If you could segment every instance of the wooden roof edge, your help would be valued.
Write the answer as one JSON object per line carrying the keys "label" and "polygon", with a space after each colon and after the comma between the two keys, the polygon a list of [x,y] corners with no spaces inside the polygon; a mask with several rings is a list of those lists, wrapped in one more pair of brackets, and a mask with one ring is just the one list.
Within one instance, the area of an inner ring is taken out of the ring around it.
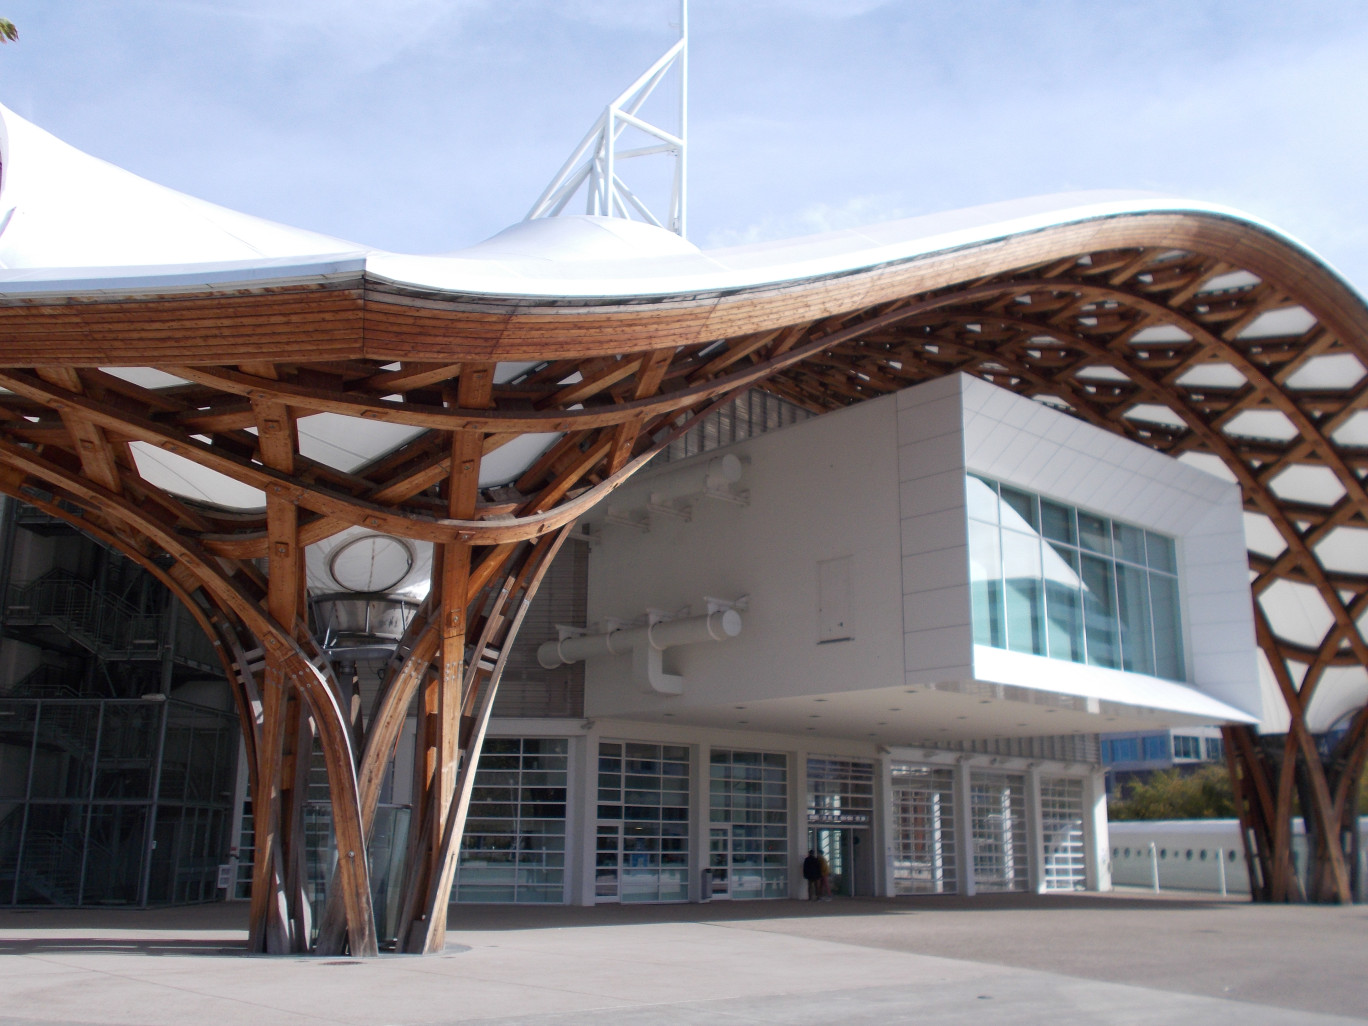
{"label": "wooden roof edge", "polygon": [[[184,308],[187,322],[201,319],[195,308],[219,306],[225,318],[250,311],[261,316],[253,331],[290,321],[294,306],[305,307],[319,291],[352,290],[364,301],[367,313],[356,353],[390,360],[405,331],[382,322],[388,313],[416,318],[413,331],[441,348],[448,340],[457,354],[477,335],[479,355],[486,359],[527,359],[542,356],[574,357],[654,349],[775,328],[959,286],[1075,255],[1127,247],[1164,247],[1206,254],[1271,281],[1310,310],[1350,348],[1368,354],[1368,307],[1355,290],[1314,254],[1262,224],[1208,211],[1148,211],[1099,216],[1043,227],[819,275],[718,289],[684,289],[672,294],[544,295],[469,293],[396,282],[374,272],[365,259],[356,256],[310,264],[280,261],[271,269],[213,268],[211,272],[109,279],[92,289],[93,278],[70,279],[65,292],[55,280],[34,291],[31,282],[0,279],[0,327],[21,331],[29,316],[50,318],[56,305],[86,324],[93,316],[101,322],[99,354],[53,341],[47,352],[55,362],[145,363],[165,358],[158,348],[139,345],[146,322],[174,307]],[[237,359],[220,323],[215,330],[215,362]],[[59,329],[60,316],[46,326]],[[272,310],[260,309],[268,297]]]}

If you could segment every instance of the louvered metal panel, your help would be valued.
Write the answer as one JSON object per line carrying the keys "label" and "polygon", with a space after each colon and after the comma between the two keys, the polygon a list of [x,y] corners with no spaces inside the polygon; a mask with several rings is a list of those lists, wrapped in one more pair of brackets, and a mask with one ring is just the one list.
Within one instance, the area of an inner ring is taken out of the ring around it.
{"label": "louvered metal panel", "polygon": [[493,711],[496,717],[582,717],[584,705],[584,663],[580,662],[548,670],[540,666],[536,657],[537,648],[546,641],[557,639],[557,625],[584,626],[587,613],[588,544],[572,540],[565,545],[548,572],[529,609],[511,653],[500,684]]}

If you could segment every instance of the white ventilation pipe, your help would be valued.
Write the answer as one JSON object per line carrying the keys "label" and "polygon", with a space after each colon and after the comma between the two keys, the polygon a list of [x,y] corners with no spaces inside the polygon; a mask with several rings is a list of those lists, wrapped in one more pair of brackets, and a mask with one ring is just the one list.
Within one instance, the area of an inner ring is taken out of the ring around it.
{"label": "white ventilation pipe", "polygon": [[598,634],[575,636],[542,644],[537,653],[539,665],[548,669],[602,655],[633,655],[635,676],[645,691],[676,695],[682,693],[682,676],[664,673],[661,653],[667,648],[710,641],[721,641],[740,634],[742,623],[740,615],[734,608],[699,616],[663,621],[650,625]]}
{"label": "white ventilation pipe", "polygon": [[732,497],[732,487],[740,481],[744,474],[744,465],[737,455],[729,453],[681,468],[671,467],[646,481],[632,481],[622,487],[609,501],[612,507],[626,509],[644,502],[664,504],[701,495]]}
{"label": "white ventilation pipe", "polygon": [[744,468],[740,458],[731,453],[709,459],[703,466],[695,466],[646,482],[652,503],[665,503],[701,494],[728,494],[730,488],[741,480]]}

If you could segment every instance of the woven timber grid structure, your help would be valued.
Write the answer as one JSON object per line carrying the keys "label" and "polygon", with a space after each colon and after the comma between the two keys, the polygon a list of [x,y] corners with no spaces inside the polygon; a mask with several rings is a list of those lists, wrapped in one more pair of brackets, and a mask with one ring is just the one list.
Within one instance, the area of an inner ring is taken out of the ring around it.
{"label": "woven timber grid structure", "polygon": [[[397,937],[400,951],[439,951],[473,771],[508,647],[531,597],[575,519],[705,414],[749,388],[763,388],[815,412],[828,411],[961,370],[1175,456],[1197,452],[1218,458],[1242,487],[1246,509],[1278,535],[1281,552],[1250,556],[1258,638],[1291,716],[1288,734],[1261,738],[1251,728],[1226,728],[1225,743],[1258,900],[1350,900],[1354,859],[1345,851],[1368,745],[1368,711],[1359,709],[1333,752],[1319,751],[1305,709],[1329,671],[1368,665],[1368,579],[1326,566],[1317,549],[1336,530],[1368,527],[1368,448],[1336,439],[1368,405],[1368,308],[1316,260],[1259,227],[1208,213],[1143,213],[1082,221],[837,275],[717,293],[632,299],[544,300],[433,294],[358,275],[325,283],[159,295],[7,300],[0,315],[0,488],[117,546],[168,585],[215,641],[234,689],[248,755],[257,834],[249,940],[252,951],[307,951],[359,955],[378,951],[365,846],[383,776],[412,703],[421,703],[414,814]],[[303,547],[353,525],[435,544],[432,592],[394,655],[374,711],[362,722],[306,628]],[[352,474],[301,457],[296,421],[323,412],[422,428],[416,439]],[[188,503],[140,478],[128,446],[137,439],[265,491],[264,512],[232,515]],[[322,921],[311,925],[303,890],[302,773],[315,734],[326,759],[339,858]],[[526,432],[564,433],[511,487],[483,493],[477,483],[481,457]],[[1294,642],[1261,604],[1269,589],[1289,584],[1315,592],[1331,624],[1317,643]],[[1313,845],[1312,885],[1303,895],[1290,858],[1294,796],[1299,796]],[[97,365],[158,367],[190,383],[151,391],[98,370]],[[1335,501],[1309,501],[1278,481],[1305,471],[1334,481]],[[1298,387],[1299,374],[1333,356],[1344,386]],[[1293,333],[1250,332],[1261,317],[1290,307],[1304,310]],[[1234,422],[1249,410],[1280,418],[1278,437],[1256,437]],[[521,378],[494,384],[498,360],[537,361]]]}

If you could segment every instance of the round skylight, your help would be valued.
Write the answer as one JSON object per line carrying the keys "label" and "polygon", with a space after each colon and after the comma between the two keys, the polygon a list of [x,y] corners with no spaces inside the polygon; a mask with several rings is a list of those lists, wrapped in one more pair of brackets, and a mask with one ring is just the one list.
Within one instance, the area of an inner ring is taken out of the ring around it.
{"label": "round skylight", "polygon": [[329,572],[338,586],[347,591],[364,593],[389,591],[399,584],[408,574],[414,563],[414,551],[404,540],[384,535],[372,534],[352,539],[336,549],[329,561]]}

